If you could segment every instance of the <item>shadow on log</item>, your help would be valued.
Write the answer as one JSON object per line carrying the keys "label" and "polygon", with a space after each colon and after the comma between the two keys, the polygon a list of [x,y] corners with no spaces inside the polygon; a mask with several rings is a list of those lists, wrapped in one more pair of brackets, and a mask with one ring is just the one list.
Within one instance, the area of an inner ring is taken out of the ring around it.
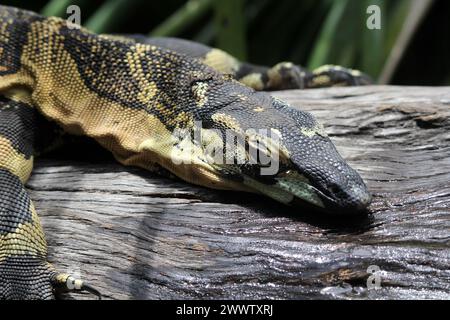
{"label": "shadow on log", "polygon": [[[111,161],[59,161],[48,159],[37,160],[34,172],[28,186],[43,223],[49,245],[49,259],[61,271],[79,275],[101,291],[105,298],[120,299],[224,298],[239,299],[279,298],[298,299],[320,298],[373,299],[450,298],[450,88],[384,87],[363,87],[277,92],[273,94],[301,109],[312,112],[322,123],[344,158],[360,172],[374,196],[370,216],[360,219],[322,218],[301,210],[293,210],[259,196],[242,193],[214,191],[163,178],[139,169],[126,168]],[[375,289],[367,286],[369,266],[378,266],[381,288]],[[80,294],[63,298],[91,299],[92,295]]]}

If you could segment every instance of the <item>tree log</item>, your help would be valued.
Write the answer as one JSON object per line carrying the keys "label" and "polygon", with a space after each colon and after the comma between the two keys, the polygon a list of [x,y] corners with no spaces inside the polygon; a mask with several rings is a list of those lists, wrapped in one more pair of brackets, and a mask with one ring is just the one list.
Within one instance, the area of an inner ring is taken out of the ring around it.
{"label": "tree log", "polygon": [[[109,299],[371,299],[450,299],[450,88],[370,86],[360,87],[274,92],[275,96],[300,109],[313,113],[324,125],[328,134],[349,164],[359,171],[374,196],[368,217],[356,218],[333,217],[314,214],[305,209],[285,207],[261,196],[234,192],[216,191],[161,177],[140,169],[124,167],[111,161],[93,161],[88,153],[83,160],[37,159],[32,177],[27,185],[43,223],[49,247],[49,259],[59,271],[72,273],[82,277]],[[93,299],[89,294],[65,294],[62,298]]]}

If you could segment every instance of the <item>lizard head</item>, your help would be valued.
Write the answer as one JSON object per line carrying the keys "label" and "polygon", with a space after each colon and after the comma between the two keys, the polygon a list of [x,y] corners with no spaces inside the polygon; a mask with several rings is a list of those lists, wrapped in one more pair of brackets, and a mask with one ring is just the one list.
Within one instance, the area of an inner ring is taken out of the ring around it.
{"label": "lizard head", "polygon": [[[372,198],[359,174],[345,162],[320,124],[311,114],[297,109],[265,92],[258,92],[226,76],[200,65],[180,67],[177,77],[171,82],[164,78],[167,93],[159,97],[160,104],[174,107],[163,109],[164,125],[167,129],[161,128],[155,131],[160,134],[141,144],[141,149],[152,153],[147,159],[156,159],[160,166],[186,181],[211,188],[218,189],[246,191],[263,194],[282,203],[295,206],[308,204],[319,210],[332,214],[354,214],[364,212]],[[190,65],[196,61],[186,60]],[[191,72],[185,70],[196,70]]]}
{"label": "lizard head", "polygon": [[232,81],[221,85],[215,85],[214,90],[208,90],[214,84],[198,82],[192,86],[197,103],[202,105],[196,119],[201,120],[200,125],[196,125],[197,140],[194,144],[197,148],[196,157],[209,164],[192,166],[189,170],[209,172],[201,175],[206,178],[206,183],[192,178],[194,183],[221,189],[235,189],[261,193],[285,204],[294,205],[305,202],[328,213],[335,214],[352,214],[364,212],[370,202],[371,197],[360,175],[344,161],[323,128],[311,114],[294,108],[266,93],[258,92]]}

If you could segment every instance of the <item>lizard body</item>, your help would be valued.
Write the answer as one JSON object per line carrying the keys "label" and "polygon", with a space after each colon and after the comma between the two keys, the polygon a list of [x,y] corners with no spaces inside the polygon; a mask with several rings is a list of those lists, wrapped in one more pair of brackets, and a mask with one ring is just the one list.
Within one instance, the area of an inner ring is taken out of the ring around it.
{"label": "lizard body", "polygon": [[[311,114],[297,110],[264,92],[258,92],[253,89],[265,90],[317,86],[317,76],[329,75],[328,83],[341,83],[344,78],[355,84],[362,78],[350,71],[334,68],[308,73],[289,64],[272,68],[258,67],[243,63],[216,49],[196,45],[173,39],[144,40],[136,37],[119,37],[93,34],[82,28],[77,28],[58,18],[46,18],[24,10],[0,6],[0,181],[2,188],[0,192],[0,298],[15,299],[25,298],[46,299],[53,297],[54,289],[61,286],[67,289],[97,292],[81,281],[57,272],[46,260],[47,250],[44,233],[32,203],[24,187],[32,168],[34,154],[43,148],[42,137],[52,135],[54,123],[69,134],[90,137],[112,153],[120,163],[155,170],[162,169],[188,182],[215,189],[239,190],[263,194],[288,205],[306,202],[333,214],[362,212],[370,203],[370,194],[358,173],[346,164],[320,125]],[[255,160],[245,147],[250,145],[265,155],[278,155],[278,169],[269,175],[261,173],[267,166],[257,156]],[[220,163],[211,160],[211,147],[224,152],[232,151],[231,161]],[[244,143],[236,146],[225,138],[225,132],[231,132]],[[261,135],[262,130],[275,135]]]}

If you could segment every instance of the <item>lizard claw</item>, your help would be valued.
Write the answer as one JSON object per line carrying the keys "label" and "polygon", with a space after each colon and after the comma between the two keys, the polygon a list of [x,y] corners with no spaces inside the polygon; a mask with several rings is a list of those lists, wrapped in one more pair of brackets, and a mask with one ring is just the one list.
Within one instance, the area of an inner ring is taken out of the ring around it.
{"label": "lizard claw", "polygon": [[72,276],[68,274],[63,273],[59,273],[54,276],[52,280],[52,284],[56,290],[64,292],[88,292],[97,296],[100,301],[102,298],[101,293],[97,290],[88,284],[83,281]]}

